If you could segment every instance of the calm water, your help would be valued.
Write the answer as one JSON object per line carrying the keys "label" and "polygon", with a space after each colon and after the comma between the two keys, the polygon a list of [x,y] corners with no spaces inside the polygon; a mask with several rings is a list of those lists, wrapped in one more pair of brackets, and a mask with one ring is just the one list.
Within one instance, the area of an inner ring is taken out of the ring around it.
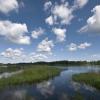
{"label": "calm water", "polygon": [[68,67],[68,69],[66,68],[61,72],[59,76],[55,77],[54,78],[47,81],[44,81],[40,83],[32,85],[31,86],[27,85],[19,86],[5,89],[1,91],[0,92],[0,100],[78,100],[77,97],[78,94],[80,96],[85,99],[82,100],[100,100],[100,91],[98,91],[94,88],[86,85],[77,83],[72,81],[72,75],[78,73],[90,72],[93,71],[97,72],[99,71],[100,73],[100,68],[96,67]]}

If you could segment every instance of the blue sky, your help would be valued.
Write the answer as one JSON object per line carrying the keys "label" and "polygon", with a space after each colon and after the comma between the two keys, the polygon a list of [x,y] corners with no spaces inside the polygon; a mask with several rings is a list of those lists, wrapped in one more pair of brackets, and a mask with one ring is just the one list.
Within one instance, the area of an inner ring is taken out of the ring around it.
{"label": "blue sky", "polygon": [[100,58],[100,42],[99,44],[100,38],[100,0],[0,0],[0,63],[10,63],[27,62],[44,61],[65,60],[99,60]]}

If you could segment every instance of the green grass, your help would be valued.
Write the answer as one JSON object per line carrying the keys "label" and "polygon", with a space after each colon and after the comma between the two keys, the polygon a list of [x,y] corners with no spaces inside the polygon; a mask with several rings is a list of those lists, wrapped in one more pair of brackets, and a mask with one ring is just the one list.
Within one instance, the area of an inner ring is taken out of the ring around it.
{"label": "green grass", "polygon": [[96,88],[100,90],[100,73],[83,73],[79,74],[73,75],[73,77],[72,77],[74,81],[87,84]]}
{"label": "green grass", "polygon": [[4,67],[0,66],[0,73],[7,72],[11,72],[20,70],[19,69],[19,68],[14,66],[8,67]]}
{"label": "green grass", "polygon": [[8,78],[4,78],[0,79],[0,88],[8,86],[16,85],[25,84],[32,84],[33,83],[42,81],[53,77],[57,75],[59,75],[60,71],[60,69],[52,67],[44,66],[45,67],[40,67],[36,66],[36,67],[25,69],[24,70],[22,73],[18,74]]}

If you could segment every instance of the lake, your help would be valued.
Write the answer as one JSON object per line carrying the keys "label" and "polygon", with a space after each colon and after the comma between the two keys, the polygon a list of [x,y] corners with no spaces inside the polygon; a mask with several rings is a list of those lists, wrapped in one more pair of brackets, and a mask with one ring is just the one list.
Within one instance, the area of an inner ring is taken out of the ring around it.
{"label": "lake", "polygon": [[79,67],[75,66],[73,67],[59,67],[63,69],[59,76],[54,77],[53,79],[49,79],[48,81],[43,81],[43,82],[31,85],[26,85],[11,87],[1,90],[0,91],[0,100],[78,100],[77,97],[80,97],[85,98],[81,100],[100,100],[100,91],[90,86],[84,85],[86,84],[81,84],[77,83],[72,80],[72,75],[74,74],[88,72],[100,72],[100,68],[96,66],[92,67],[91,66],[87,67]]}

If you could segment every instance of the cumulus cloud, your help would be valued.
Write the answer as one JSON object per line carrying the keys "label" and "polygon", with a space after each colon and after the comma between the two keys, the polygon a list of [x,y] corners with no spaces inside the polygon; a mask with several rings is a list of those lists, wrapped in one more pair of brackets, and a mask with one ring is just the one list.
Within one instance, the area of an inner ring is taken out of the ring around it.
{"label": "cumulus cloud", "polygon": [[75,0],[74,2],[74,6],[77,8],[81,8],[85,6],[88,2],[90,0]]}
{"label": "cumulus cloud", "polygon": [[30,44],[30,37],[25,34],[26,33],[28,33],[28,30],[26,24],[14,23],[11,22],[11,21],[5,20],[7,21],[0,21],[0,35],[5,37],[12,42],[19,44]]}
{"label": "cumulus cloud", "polygon": [[32,62],[43,61],[47,60],[48,56],[48,54],[47,53],[37,52],[33,52],[29,53],[25,52],[23,48],[19,48],[13,49],[14,48],[9,48],[0,53],[0,55],[2,58],[3,59],[8,59],[4,61],[6,62],[4,63],[13,63],[26,62]]}
{"label": "cumulus cloud", "polygon": [[25,54],[23,58],[23,61],[26,62],[32,62],[45,61],[49,58],[48,55],[50,56],[50,53],[49,55],[46,51],[46,53],[42,52],[35,51],[37,52],[25,53]]}
{"label": "cumulus cloud", "polygon": [[48,40],[48,38],[46,38],[40,42],[37,48],[37,51],[40,52],[51,54],[52,53],[52,49],[54,45],[53,41],[52,40]]}
{"label": "cumulus cloud", "polygon": [[32,31],[32,36],[35,40],[36,39],[43,34],[44,34],[44,28],[43,30],[40,26],[38,29]]}
{"label": "cumulus cloud", "polygon": [[6,49],[3,53],[2,51],[0,55],[6,58],[17,58],[23,55],[24,51],[23,53],[23,48],[17,49],[7,48],[9,49]]}
{"label": "cumulus cloud", "polygon": [[49,17],[45,19],[45,22],[50,25],[53,25],[54,23],[54,21],[53,16],[49,16]]}
{"label": "cumulus cloud", "polygon": [[63,24],[70,24],[70,22],[73,18],[74,17],[72,13],[73,13],[73,9],[69,6],[68,2],[63,2],[65,3],[61,3],[60,5],[58,4],[54,4],[56,5],[52,8],[51,13],[52,13],[55,18],[56,16],[55,20],[57,21],[60,20],[60,23]]}
{"label": "cumulus cloud", "polygon": [[70,24],[70,23],[73,18],[74,17],[72,13],[73,13],[73,8],[69,6],[69,3],[64,1],[59,4],[56,2],[55,4],[51,4],[50,2],[49,6],[50,4],[50,11],[51,15],[47,18],[46,18],[45,22],[49,24],[49,25],[58,24],[56,23],[63,25],[65,25]]}
{"label": "cumulus cloud", "polygon": [[75,51],[79,49],[85,49],[91,46],[91,43],[83,42],[85,43],[78,44],[80,45],[73,43],[72,43],[68,46],[68,50],[71,51]]}
{"label": "cumulus cloud", "polygon": [[84,26],[79,30],[77,31],[80,32],[91,32],[100,33],[100,5],[98,5],[94,7],[92,11],[94,13],[93,16],[89,17],[87,20],[87,24]]}
{"label": "cumulus cloud", "polygon": [[18,2],[17,0],[0,0],[0,12],[5,13],[3,14],[8,14],[10,12],[16,10],[14,11],[18,10],[19,7]]}
{"label": "cumulus cloud", "polygon": [[57,40],[61,42],[65,40],[66,36],[66,29],[58,28],[53,28],[52,30],[57,37]]}
{"label": "cumulus cloud", "polygon": [[51,25],[55,24],[66,25],[70,24],[71,21],[74,17],[73,12],[80,8],[84,7],[88,2],[90,0],[75,0],[73,6],[70,6],[68,2],[64,0],[60,0],[62,1],[59,3],[57,3],[57,2],[53,4],[51,1],[46,2],[44,5],[44,9],[49,9],[51,15],[47,18],[45,20],[46,23],[50,25]]}
{"label": "cumulus cloud", "polygon": [[[57,37],[57,40],[61,42],[63,42],[65,40],[66,36],[66,28],[54,28],[57,27],[59,26],[59,27],[63,26],[64,27],[66,25],[70,24],[71,20],[74,18],[73,13],[74,9],[73,11],[73,7],[70,6],[69,3],[64,0],[60,0],[62,1],[59,3],[57,3],[57,2],[51,5],[49,10],[50,12],[49,18],[48,16],[45,20],[45,23],[51,26],[52,26],[52,30]],[[55,27],[53,27],[54,25]]]}
{"label": "cumulus cloud", "polygon": [[44,10],[48,10],[52,5],[52,2],[50,1],[46,2],[45,2],[44,6]]}
{"label": "cumulus cloud", "polygon": [[75,43],[71,43],[68,48],[69,51],[76,51],[77,49],[77,45]]}
{"label": "cumulus cloud", "polygon": [[86,42],[85,43],[81,43],[78,47],[80,49],[84,49],[91,46],[91,44]]}
{"label": "cumulus cloud", "polygon": [[48,58],[47,55],[40,53],[32,53],[30,57],[31,61],[39,61],[44,60]]}

